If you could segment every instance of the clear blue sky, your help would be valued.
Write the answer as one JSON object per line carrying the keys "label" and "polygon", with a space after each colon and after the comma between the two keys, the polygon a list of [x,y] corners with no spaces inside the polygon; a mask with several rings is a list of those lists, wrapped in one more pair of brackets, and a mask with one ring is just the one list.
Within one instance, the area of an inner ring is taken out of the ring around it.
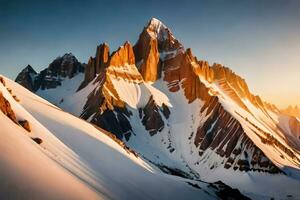
{"label": "clear blue sky", "polygon": [[126,40],[135,43],[141,31],[151,17],[156,17],[165,23],[179,40],[187,47],[191,47],[195,55],[200,59],[207,60],[211,63],[216,62],[226,65],[246,79],[252,91],[267,100],[275,103],[280,106],[284,106],[288,104],[300,104],[300,1],[296,0],[239,0],[233,1],[229,0],[191,1],[150,1],[120,1],[116,0],[104,1],[78,1],[54,0],[50,1],[38,0],[0,0],[0,73],[13,79],[25,65],[30,64],[38,71],[46,67],[54,58],[67,52],[72,52],[81,62],[87,62],[89,56],[94,55],[96,45],[102,42],[108,42],[113,51]]}

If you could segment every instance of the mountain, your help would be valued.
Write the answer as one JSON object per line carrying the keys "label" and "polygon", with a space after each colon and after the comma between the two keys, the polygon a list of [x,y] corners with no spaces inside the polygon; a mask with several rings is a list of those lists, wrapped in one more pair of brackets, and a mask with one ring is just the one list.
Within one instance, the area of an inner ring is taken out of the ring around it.
{"label": "mountain", "polygon": [[122,142],[106,131],[72,115],[67,113],[43,99],[37,96],[16,83],[0,75],[0,117],[1,133],[0,148],[1,152],[0,159],[0,199],[63,199],[167,199],[224,199],[228,198],[239,199],[249,199],[237,190],[230,187],[221,182],[209,183],[164,174],[155,166],[139,157],[136,153]]}
{"label": "mountain", "polygon": [[38,73],[29,65],[25,68],[18,75],[15,81],[25,87],[31,91],[35,92],[39,90],[49,89],[54,88],[61,85],[66,78],[71,79],[79,74],[84,73],[85,65],[79,62],[74,55],[70,53],[67,53],[61,57],[57,57],[53,62],[49,64],[48,68],[45,69]]}
{"label": "mountain", "polygon": [[37,86],[36,83],[37,76],[37,72],[29,65],[28,65],[20,72],[16,78],[16,82],[22,85],[31,91],[35,91]]}
{"label": "mountain", "polygon": [[299,139],[300,141],[300,108],[299,110],[298,106],[289,106],[285,109],[281,110],[281,113],[283,113],[283,115],[279,117],[281,117],[281,128],[282,128],[291,135],[292,135]]}
{"label": "mountain", "polygon": [[281,111],[283,113],[287,115],[289,115],[295,117],[300,117],[300,109],[297,105],[295,106],[290,106],[292,105],[289,106]]}
{"label": "mountain", "polygon": [[212,65],[194,56],[191,49],[187,49],[177,40],[168,27],[158,20],[153,18],[144,28],[134,46],[126,42],[111,54],[108,44],[104,43],[97,47],[95,57],[91,57],[85,68],[85,75],[68,78],[55,88],[43,88],[36,91],[38,95],[48,100],[62,109],[112,133],[140,155],[140,157],[156,166],[163,172],[191,180],[199,180],[211,182],[221,181],[230,186],[238,189],[243,193],[254,199],[262,199],[294,197],[300,196],[297,188],[300,186],[300,161],[299,120],[295,121],[291,124],[286,121],[291,119],[272,104],[263,101],[259,96],[253,95],[249,89],[245,80],[226,67],[216,63]]}

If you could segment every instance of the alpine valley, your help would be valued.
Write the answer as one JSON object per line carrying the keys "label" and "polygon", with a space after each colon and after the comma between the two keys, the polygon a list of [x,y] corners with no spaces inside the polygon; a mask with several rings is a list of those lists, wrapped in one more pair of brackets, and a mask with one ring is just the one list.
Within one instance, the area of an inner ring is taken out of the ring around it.
{"label": "alpine valley", "polygon": [[29,199],[300,199],[300,119],[281,110],[251,93],[245,80],[228,68],[219,64],[210,64],[194,56],[191,49],[185,47],[175,38],[170,29],[157,19],[152,18],[144,28],[135,44],[126,42],[115,51],[111,51],[108,44],[104,43],[97,46],[95,56],[90,58],[87,64],[81,63],[70,53],[57,58],[45,69],[38,73],[29,65],[21,71],[14,82],[3,76],[0,84],[1,150],[0,159],[0,191],[1,199],[17,199],[25,196]]}

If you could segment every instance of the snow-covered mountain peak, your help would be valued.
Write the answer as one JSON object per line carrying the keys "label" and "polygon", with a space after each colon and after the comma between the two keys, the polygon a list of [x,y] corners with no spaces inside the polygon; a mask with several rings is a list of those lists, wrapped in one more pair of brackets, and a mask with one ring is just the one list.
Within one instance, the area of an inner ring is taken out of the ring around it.
{"label": "snow-covered mountain peak", "polygon": [[24,86],[28,89],[32,91],[34,91],[35,90],[35,86],[34,81],[36,77],[37,73],[30,65],[27,65],[18,75],[16,78],[16,82]]}
{"label": "snow-covered mountain peak", "polygon": [[[62,67],[66,65],[75,64],[73,63],[78,63],[78,61],[76,57],[71,53],[66,53],[62,56],[60,56],[55,59],[52,63],[58,63],[62,64],[60,66]],[[50,63],[49,68],[51,65]]]}
{"label": "snow-covered mountain peak", "polygon": [[77,58],[71,53],[66,53],[61,57],[58,58],[62,58],[63,61],[76,62],[78,62]]}
{"label": "snow-covered mountain peak", "polygon": [[147,30],[150,35],[154,38],[158,38],[158,40],[162,41],[168,39],[168,35],[170,32],[170,30],[159,20],[155,18],[152,18],[149,22],[147,26]]}
{"label": "snow-covered mountain peak", "polygon": [[[79,79],[68,79],[54,89],[38,93],[63,109],[80,117],[114,134],[135,150],[141,155],[162,170],[168,173],[173,173],[183,177],[216,181],[221,180],[231,185],[245,190],[247,184],[240,185],[241,182],[250,184],[248,176],[265,185],[276,177],[285,178],[300,178],[300,144],[299,140],[300,132],[300,124],[297,118],[290,118],[285,116],[273,105],[265,102],[258,96],[252,94],[245,80],[236,74],[229,68],[219,64],[210,65],[207,61],[199,60],[193,55],[191,49],[186,49],[175,39],[167,27],[157,19],[152,19],[140,35],[138,40],[133,47],[127,42],[110,55],[108,44],[101,44],[97,48],[95,57],[91,57],[85,71],[85,78],[79,90],[75,90]],[[262,194],[266,191],[255,185],[249,190],[257,194]],[[272,197],[272,190],[267,194]]]}
{"label": "snow-covered mountain peak", "polygon": [[35,72],[30,65],[25,68],[16,78],[16,82],[24,86],[31,91],[35,92],[40,89],[41,90],[55,88],[60,85],[61,85],[63,80],[67,78],[67,79],[71,79],[76,76],[83,73],[85,70],[85,65],[79,62],[75,56],[71,53],[67,53],[62,56],[57,57],[56,59],[51,62],[47,68],[43,70],[39,73]]}
{"label": "snow-covered mountain peak", "polygon": [[31,65],[27,65],[23,70],[25,72],[29,73],[36,74],[36,72],[32,67]]}

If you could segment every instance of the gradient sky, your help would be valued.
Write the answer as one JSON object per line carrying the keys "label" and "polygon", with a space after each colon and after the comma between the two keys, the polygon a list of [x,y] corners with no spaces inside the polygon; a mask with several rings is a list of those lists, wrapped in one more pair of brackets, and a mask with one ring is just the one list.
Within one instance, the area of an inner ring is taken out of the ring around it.
{"label": "gradient sky", "polygon": [[82,62],[87,62],[88,57],[95,54],[96,45],[102,42],[108,42],[113,51],[127,40],[134,44],[138,38],[138,36],[151,17],[156,17],[165,23],[186,48],[191,47],[195,56],[200,59],[207,60],[211,63],[217,62],[229,67],[245,78],[252,92],[261,96],[266,100],[272,102],[281,107],[291,104],[300,104],[300,0],[283,0],[279,1],[273,0],[251,0],[247,1],[241,0],[181,1],[125,1],[112,0],[108,1],[79,1],[53,0],[49,1],[37,0],[0,0],[0,73],[14,79],[18,72],[29,63],[38,71],[45,68],[54,58],[67,52],[71,52]]}

